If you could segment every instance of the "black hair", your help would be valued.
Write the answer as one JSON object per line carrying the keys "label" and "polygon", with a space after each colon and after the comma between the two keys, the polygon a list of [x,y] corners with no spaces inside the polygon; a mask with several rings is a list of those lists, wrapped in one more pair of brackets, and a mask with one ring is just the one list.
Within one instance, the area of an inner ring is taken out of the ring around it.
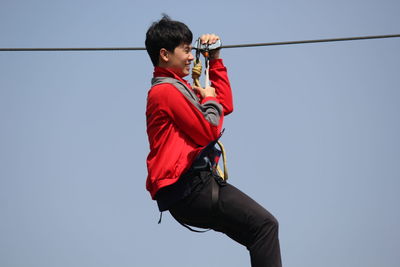
{"label": "black hair", "polygon": [[157,66],[159,63],[159,53],[162,48],[164,48],[169,51],[173,52],[175,48],[183,43],[186,44],[191,44],[193,39],[193,35],[189,28],[183,23],[178,21],[171,20],[169,16],[164,13],[162,19],[158,21],[153,23],[148,30],[146,34],[145,46],[148,53],[154,66]]}

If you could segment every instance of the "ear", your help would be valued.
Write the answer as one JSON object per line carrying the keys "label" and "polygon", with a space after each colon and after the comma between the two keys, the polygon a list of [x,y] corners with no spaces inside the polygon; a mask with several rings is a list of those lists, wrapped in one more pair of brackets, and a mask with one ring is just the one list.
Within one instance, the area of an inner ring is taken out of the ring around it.
{"label": "ear", "polygon": [[160,51],[160,55],[159,53],[160,59],[164,62],[168,62],[169,60],[169,54],[170,52],[164,48],[161,48]]}

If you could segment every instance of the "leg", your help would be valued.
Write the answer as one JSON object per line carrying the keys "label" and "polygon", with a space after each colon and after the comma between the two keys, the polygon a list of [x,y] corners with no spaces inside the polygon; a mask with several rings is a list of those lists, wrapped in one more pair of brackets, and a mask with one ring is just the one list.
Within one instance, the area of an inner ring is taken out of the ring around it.
{"label": "leg", "polygon": [[228,185],[220,188],[220,217],[221,231],[225,233],[230,237],[245,246],[250,252],[252,267],[282,267],[279,241],[278,236],[278,222],[273,215],[252,199],[232,185]]}
{"label": "leg", "polygon": [[210,228],[224,233],[234,240],[247,247],[250,252],[252,267],[281,267],[281,262],[280,249],[278,237],[278,222],[269,212],[245,194],[230,184],[220,187],[218,210],[214,215],[212,212],[211,189],[212,183],[216,183],[212,177],[211,179],[206,179],[204,185],[193,192],[190,196],[179,203],[170,210],[173,217],[180,222],[193,226],[204,228]]}

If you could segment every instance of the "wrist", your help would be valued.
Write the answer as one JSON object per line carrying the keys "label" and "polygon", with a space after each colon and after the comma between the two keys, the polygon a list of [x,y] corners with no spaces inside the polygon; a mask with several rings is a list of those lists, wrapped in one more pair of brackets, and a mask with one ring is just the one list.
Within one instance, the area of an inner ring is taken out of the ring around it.
{"label": "wrist", "polygon": [[203,99],[211,97],[216,97],[216,95],[214,94],[209,93],[211,94],[205,94],[203,97]]}
{"label": "wrist", "polygon": [[220,57],[220,49],[215,49],[217,50],[212,50],[209,52],[209,56],[210,60],[219,59]]}

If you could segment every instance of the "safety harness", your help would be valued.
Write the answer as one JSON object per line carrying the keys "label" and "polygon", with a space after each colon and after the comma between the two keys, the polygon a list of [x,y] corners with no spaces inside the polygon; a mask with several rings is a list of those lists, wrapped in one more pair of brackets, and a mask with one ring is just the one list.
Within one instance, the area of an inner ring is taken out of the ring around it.
{"label": "safety harness", "polygon": [[[219,193],[219,186],[225,185],[228,178],[228,172],[226,160],[226,155],[225,148],[219,138],[216,141],[212,142],[198,155],[197,159],[201,159],[203,158],[208,159],[212,158],[214,163],[213,165],[210,161],[204,161],[205,165],[195,165],[191,167],[192,170],[208,169],[207,165],[216,172],[217,176],[213,171],[210,175],[211,175],[215,181],[211,181],[212,215],[217,216]],[[200,60],[200,55],[203,54],[205,61],[205,87],[210,86],[209,73],[209,69],[210,51],[221,47],[221,43],[218,39],[218,42],[212,45],[206,44],[201,44],[200,37],[196,42],[196,57],[192,71],[192,76],[195,87],[201,87],[200,78],[202,71],[202,64]],[[198,230],[194,229],[185,223],[177,221],[183,226],[193,232],[202,233],[209,231],[211,229],[205,230]],[[180,86],[175,81],[171,82],[168,78],[163,78],[162,81],[154,81],[154,84],[168,82],[173,84],[176,86]],[[222,156],[223,166],[223,171],[218,163],[221,156]],[[161,224],[162,215],[161,211],[158,223]],[[211,153],[212,156],[206,155],[213,151],[216,153]],[[217,144],[219,148],[219,152],[215,147]],[[223,132],[222,130],[220,138]]]}

